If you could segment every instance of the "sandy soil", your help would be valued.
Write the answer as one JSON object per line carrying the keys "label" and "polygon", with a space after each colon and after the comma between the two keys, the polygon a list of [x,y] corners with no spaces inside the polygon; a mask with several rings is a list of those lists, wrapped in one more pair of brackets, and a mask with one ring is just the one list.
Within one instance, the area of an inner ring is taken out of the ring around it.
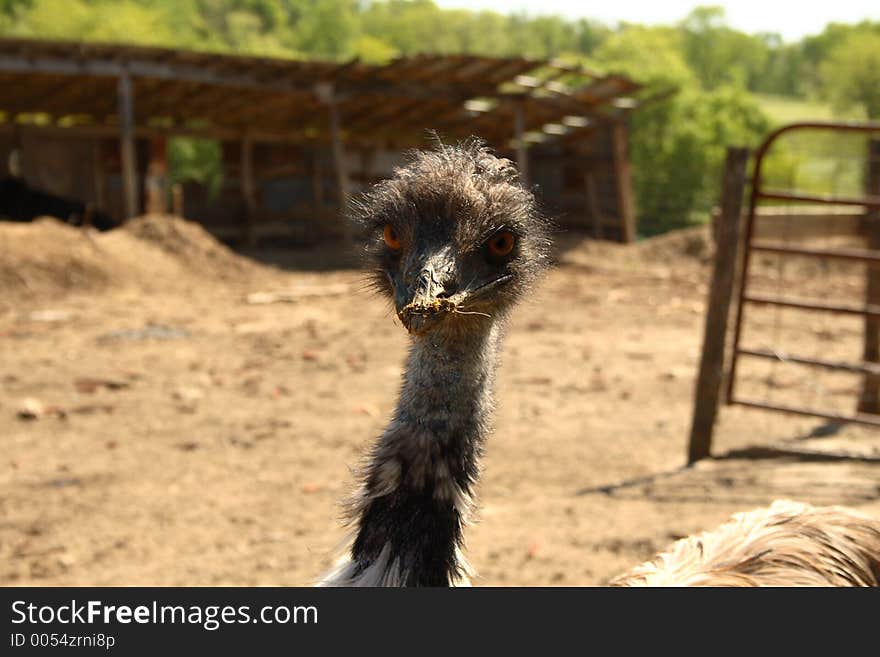
{"label": "sandy soil", "polygon": [[[318,252],[257,253],[289,269],[259,265],[233,254],[191,225],[148,217],[125,231],[89,236],[48,220],[29,225],[0,225],[0,583],[7,585],[306,585],[330,563],[344,532],[338,521],[338,503],[353,487],[350,468],[380,431],[393,408],[407,335],[382,301],[361,290],[359,273]],[[731,513],[785,497],[820,503],[843,503],[880,514],[880,463],[759,457],[742,451],[683,470],[708,277],[706,231],[690,231],[629,247],[563,238],[559,264],[512,320],[501,372],[497,429],[489,443],[477,522],[467,534],[467,551],[483,585],[597,585],[649,556],[677,537],[717,525]],[[718,425],[716,454],[788,440],[804,449],[878,455],[878,433],[850,427],[827,430],[819,420],[725,406]],[[301,297],[292,303],[249,303],[253,292],[293,292]],[[831,345],[859,339],[826,323],[813,332]],[[632,484],[607,490],[603,486],[623,481]]]}

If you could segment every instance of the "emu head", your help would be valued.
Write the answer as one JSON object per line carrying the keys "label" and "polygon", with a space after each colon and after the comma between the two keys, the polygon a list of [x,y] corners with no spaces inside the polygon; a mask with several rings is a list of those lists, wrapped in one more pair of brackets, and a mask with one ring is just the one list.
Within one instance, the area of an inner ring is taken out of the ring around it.
{"label": "emu head", "polygon": [[522,185],[512,162],[492,155],[481,142],[474,140],[453,147],[440,145],[436,150],[414,153],[408,164],[395,170],[393,177],[380,183],[352,204],[352,215],[368,232],[367,252],[372,261],[375,286],[393,301],[397,315],[411,334],[459,333],[487,328],[493,318],[504,316],[549,262],[549,221],[537,210],[534,195]]}

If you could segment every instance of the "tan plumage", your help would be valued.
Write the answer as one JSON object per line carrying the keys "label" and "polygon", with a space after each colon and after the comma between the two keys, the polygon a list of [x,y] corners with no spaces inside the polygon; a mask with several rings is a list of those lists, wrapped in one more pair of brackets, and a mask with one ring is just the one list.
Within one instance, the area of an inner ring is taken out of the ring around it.
{"label": "tan plumage", "polygon": [[781,586],[880,586],[880,521],[844,507],[818,507],[780,499],[768,507],[736,514],[732,519],[714,530],[679,540],[667,551],[611,581],[611,586],[709,586],[732,587]]}

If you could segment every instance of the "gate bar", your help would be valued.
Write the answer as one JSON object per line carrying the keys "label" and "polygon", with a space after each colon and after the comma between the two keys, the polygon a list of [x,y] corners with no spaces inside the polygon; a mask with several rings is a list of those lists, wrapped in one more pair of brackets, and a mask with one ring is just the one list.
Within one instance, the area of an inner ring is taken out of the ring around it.
{"label": "gate bar", "polygon": [[796,193],[769,189],[757,191],[756,196],[762,199],[773,200],[799,201],[822,204],[833,205],[841,205],[864,206],[872,208],[880,208],[880,197],[875,196],[853,197],[835,197]]}
{"label": "gate bar", "polygon": [[836,414],[831,412],[827,412],[817,411],[801,407],[737,398],[735,397],[729,400],[729,403],[744,406],[790,413],[804,416],[817,417],[840,423],[854,423],[877,427],[880,427],[880,416],[863,414],[859,413],[851,415]]}
{"label": "gate bar", "polygon": [[880,376],[880,364],[867,362],[855,363],[808,358],[768,349],[737,349],[737,354],[780,361],[821,367],[828,369]]}
{"label": "gate bar", "polygon": [[880,263],[880,253],[871,250],[842,248],[838,249],[822,249],[802,247],[792,247],[770,242],[754,242],[749,248],[758,251],[788,255],[798,255],[833,258],[875,263]]}
{"label": "gate bar", "polygon": [[[761,305],[772,305],[809,310],[820,310],[840,314],[849,314],[873,317],[880,317],[880,306],[872,305],[862,307],[840,304],[823,304],[782,298],[768,295],[746,294],[742,296],[742,302],[749,302]],[[739,350],[738,344],[734,349]]]}

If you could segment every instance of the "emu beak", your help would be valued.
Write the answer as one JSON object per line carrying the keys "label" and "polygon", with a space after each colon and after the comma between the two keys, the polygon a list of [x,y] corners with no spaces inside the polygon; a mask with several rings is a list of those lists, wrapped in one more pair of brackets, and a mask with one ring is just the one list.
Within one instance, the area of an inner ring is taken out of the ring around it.
{"label": "emu beak", "polygon": [[454,312],[456,305],[448,296],[448,291],[441,281],[445,278],[444,273],[448,272],[448,267],[438,267],[438,263],[429,261],[423,265],[416,279],[415,284],[409,295],[410,299],[403,307],[398,306],[397,314],[404,325],[411,334],[419,335],[423,334],[436,325],[446,316]]}
{"label": "emu beak", "polygon": [[399,311],[398,315],[404,325],[411,334],[421,335],[440,322],[444,316],[453,312],[455,307],[454,303],[446,299],[435,299],[429,303],[414,300]]}

